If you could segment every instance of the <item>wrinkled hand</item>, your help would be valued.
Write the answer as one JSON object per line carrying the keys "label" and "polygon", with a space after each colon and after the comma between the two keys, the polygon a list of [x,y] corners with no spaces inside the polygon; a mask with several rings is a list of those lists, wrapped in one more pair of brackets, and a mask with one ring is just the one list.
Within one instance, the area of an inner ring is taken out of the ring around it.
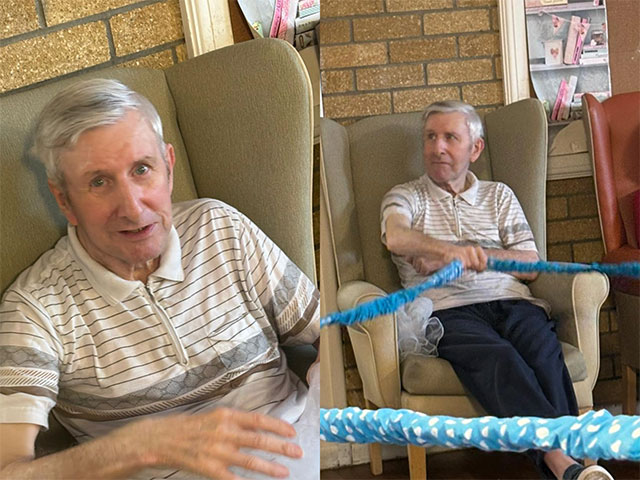
{"label": "wrinkled hand", "polygon": [[428,275],[444,267],[456,259],[461,261],[465,269],[471,269],[477,271],[484,271],[487,267],[487,261],[488,257],[485,251],[479,246],[453,246],[452,244],[442,256],[442,258],[436,259],[424,256],[410,257],[407,258],[417,273],[424,275]]}
{"label": "wrinkled hand", "polygon": [[296,458],[301,457],[303,453],[300,447],[282,438],[295,436],[295,430],[289,423],[261,414],[244,412],[227,408],[220,408],[211,412],[194,415],[176,415],[158,419],[146,419],[121,429],[121,434],[133,435],[140,444],[144,445],[148,466],[165,466],[183,468],[212,479],[227,480],[241,479],[228,470],[233,466],[262,473],[275,478],[284,478],[288,476],[288,469],[278,463],[265,460],[254,455],[242,452],[241,448],[255,449]]}
{"label": "wrinkled hand", "polygon": [[456,259],[461,261],[464,268],[474,270],[479,272],[484,271],[487,267],[488,256],[482,247],[476,246],[452,246],[445,256],[445,262],[448,263]]}
{"label": "wrinkled hand", "polygon": [[416,272],[422,275],[428,275],[444,267],[448,263],[442,260],[428,259],[430,258],[419,256],[421,257],[411,257],[407,259],[412,265]]}

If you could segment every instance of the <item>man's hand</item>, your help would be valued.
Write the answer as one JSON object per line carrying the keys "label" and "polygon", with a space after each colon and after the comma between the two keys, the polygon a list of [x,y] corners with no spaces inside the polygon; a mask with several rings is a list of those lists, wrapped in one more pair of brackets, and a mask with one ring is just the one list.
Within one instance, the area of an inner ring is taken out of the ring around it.
{"label": "man's hand", "polygon": [[210,412],[193,415],[173,415],[164,417],[148,418],[133,422],[104,436],[63,451],[34,460],[34,442],[40,426],[28,424],[0,424],[3,451],[0,457],[0,478],[13,480],[24,479],[72,478],[77,479],[115,479],[126,478],[145,468],[162,467],[187,470],[212,479],[227,480],[241,479],[228,469],[233,466],[262,473],[275,478],[285,478],[288,474],[288,469],[278,463],[262,459],[251,453],[245,453],[240,449],[254,449],[295,458],[301,457],[303,453],[300,447],[284,439],[295,437],[295,431],[289,423],[261,414],[243,412],[226,408],[220,408]]}
{"label": "man's hand", "polygon": [[265,460],[257,456],[240,451],[240,449],[255,449],[295,458],[301,457],[303,453],[300,447],[281,438],[295,436],[295,429],[286,422],[264,415],[225,408],[220,408],[208,413],[188,416],[180,415],[157,419],[142,420],[120,430],[118,434],[127,436],[134,435],[140,439],[145,451],[147,466],[162,466],[180,467],[216,480],[239,479],[228,469],[233,466],[262,473],[277,478],[286,478],[289,472],[287,468],[277,463]]}
{"label": "man's hand", "polygon": [[442,260],[437,260],[431,259],[427,257],[421,256],[416,257],[408,257],[407,260],[412,265],[416,272],[422,275],[429,275],[438,270],[444,267],[447,263]]}
{"label": "man's hand", "polygon": [[460,260],[465,268],[481,271],[485,270],[487,265],[487,254],[480,246],[458,246],[446,241],[434,239],[419,231],[412,229],[408,218],[399,214],[391,214],[386,222],[386,246],[392,253],[406,257],[412,264],[418,273],[426,274],[443,267],[455,259]]}
{"label": "man's hand", "polygon": [[465,269],[469,269],[481,272],[487,268],[487,262],[488,256],[482,247],[478,246],[451,246],[445,254],[444,258],[445,263],[449,263],[456,259],[461,261]]}
{"label": "man's hand", "polygon": [[480,246],[462,246],[448,245],[444,250],[441,259],[435,259],[425,256],[409,257],[408,260],[412,265],[416,272],[422,275],[428,275],[440,269],[455,260],[460,260],[465,268],[481,272],[487,268],[487,254]]}

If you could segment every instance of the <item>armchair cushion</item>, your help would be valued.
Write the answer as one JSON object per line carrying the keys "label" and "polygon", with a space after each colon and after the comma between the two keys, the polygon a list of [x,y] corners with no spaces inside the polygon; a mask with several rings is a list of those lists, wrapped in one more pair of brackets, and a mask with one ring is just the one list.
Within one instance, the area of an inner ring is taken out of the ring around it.
{"label": "armchair cushion", "polygon": [[[429,395],[466,395],[467,393],[460,382],[451,365],[448,361],[435,357],[428,357],[420,355],[409,355],[401,365],[402,385],[403,389],[412,394]],[[565,342],[561,342],[562,349],[572,382],[578,382],[587,378],[587,370],[583,355],[577,348]]]}

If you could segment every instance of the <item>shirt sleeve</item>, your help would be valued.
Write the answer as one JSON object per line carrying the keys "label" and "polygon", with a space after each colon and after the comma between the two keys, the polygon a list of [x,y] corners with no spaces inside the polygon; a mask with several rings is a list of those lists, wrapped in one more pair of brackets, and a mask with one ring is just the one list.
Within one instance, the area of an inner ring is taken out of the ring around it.
{"label": "shirt sleeve", "polygon": [[522,250],[537,251],[533,234],[520,204],[514,193],[508,186],[501,184],[501,188],[498,200],[498,222],[499,234],[503,247],[508,250]]}
{"label": "shirt sleeve", "polygon": [[281,345],[294,345],[311,344],[316,341],[320,334],[320,315],[319,292],[313,283],[281,249],[270,239],[249,219],[238,212],[240,224],[240,240],[243,251],[243,260],[249,281],[254,287],[259,300],[277,334]]}
{"label": "shirt sleeve", "polygon": [[386,223],[388,218],[394,214],[398,214],[407,218],[412,225],[416,207],[414,199],[416,197],[406,185],[399,185],[394,187],[384,195],[381,205],[380,215],[381,227],[381,242],[386,245]]}
{"label": "shirt sleeve", "polygon": [[44,312],[30,295],[9,289],[0,306],[0,423],[31,423],[48,427],[47,417],[49,412],[56,402],[58,391],[60,355],[62,345]]}

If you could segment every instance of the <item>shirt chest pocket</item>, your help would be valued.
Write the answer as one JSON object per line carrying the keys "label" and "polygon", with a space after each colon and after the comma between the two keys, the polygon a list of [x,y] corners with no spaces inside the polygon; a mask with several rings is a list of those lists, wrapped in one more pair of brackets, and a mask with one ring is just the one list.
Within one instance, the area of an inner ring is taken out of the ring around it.
{"label": "shirt chest pocket", "polygon": [[[210,353],[218,359],[227,370],[233,370],[246,367],[250,363],[259,362],[261,358],[266,357],[277,345],[271,333],[271,326],[265,321],[261,321],[262,316],[252,312],[249,305],[231,299],[223,305],[219,305],[214,309],[204,313],[200,318],[203,330],[200,337],[205,340],[204,344],[211,349]],[[196,342],[198,338],[193,338],[189,343]]]}

